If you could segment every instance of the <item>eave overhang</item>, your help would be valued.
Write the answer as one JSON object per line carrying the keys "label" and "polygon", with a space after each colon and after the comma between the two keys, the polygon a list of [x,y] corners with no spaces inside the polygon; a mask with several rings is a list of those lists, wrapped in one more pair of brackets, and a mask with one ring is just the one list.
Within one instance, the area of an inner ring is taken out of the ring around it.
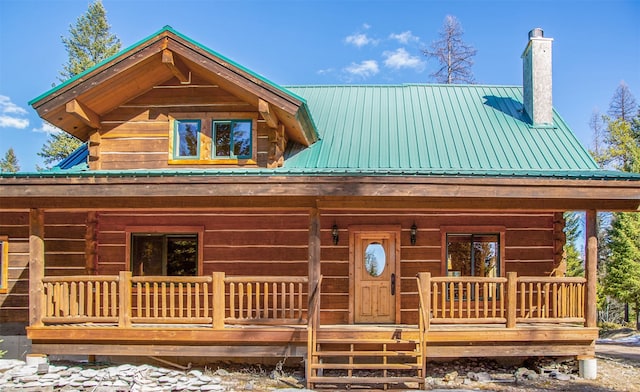
{"label": "eave overhang", "polygon": [[640,181],[527,178],[518,178],[430,176],[419,177],[387,176],[286,176],[273,174],[269,176],[211,176],[207,175],[189,176],[52,176],[36,178],[5,177],[0,180],[0,209],[46,208],[51,209],[119,209],[238,208],[256,207],[265,208],[307,208],[312,207],[362,209],[446,209],[469,210],[564,211],[573,210],[640,211]]}
{"label": "eave overhang", "polygon": [[283,123],[290,138],[308,147],[318,139],[318,134],[304,99],[177,32],[170,27],[165,28],[29,102],[43,119],[84,141],[99,127],[101,117],[118,107],[148,91],[155,86],[174,78],[183,83],[188,83],[191,72],[196,72],[204,78],[219,85],[249,104],[257,110],[261,101],[266,102],[276,118]]}

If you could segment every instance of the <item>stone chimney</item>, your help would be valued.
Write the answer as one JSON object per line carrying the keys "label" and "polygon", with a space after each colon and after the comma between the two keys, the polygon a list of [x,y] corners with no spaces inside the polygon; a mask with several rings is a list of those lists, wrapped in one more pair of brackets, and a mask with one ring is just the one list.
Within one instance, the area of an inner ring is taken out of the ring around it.
{"label": "stone chimney", "polygon": [[552,91],[552,38],[544,38],[544,34],[542,28],[535,28],[528,33],[529,41],[522,55],[523,63],[523,96],[524,108],[534,126],[543,125],[553,124]]}

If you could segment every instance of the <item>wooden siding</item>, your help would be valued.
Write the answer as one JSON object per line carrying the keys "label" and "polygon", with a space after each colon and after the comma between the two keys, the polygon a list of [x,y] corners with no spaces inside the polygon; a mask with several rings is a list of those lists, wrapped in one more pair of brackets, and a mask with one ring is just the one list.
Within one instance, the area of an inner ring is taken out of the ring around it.
{"label": "wooden siding", "polygon": [[[126,269],[126,227],[135,226],[186,226],[202,226],[204,230],[202,274],[207,275],[217,271],[232,275],[273,275],[308,276],[308,236],[309,216],[307,210],[224,210],[160,212],[111,211],[94,213],[45,212],[46,276],[81,275],[93,268],[93,248],[84,241],[95,236],[95,274],[115,274]],[[441,226],[505,226],[504,275],[511,270],[521,276],[531,275],[546,276],[551,275],[561,259],[561,249],[557,244],[562,225],[557,223],[558,215],[553,213],[495,213],[372,211],[321,210],[321,272],[324,277],[322,288],[322,323],[347,323],[349,308],[349,226],[366,225],[401,225],[400,293],[402,301],[401,323],[417,324],[418,297],[415,277],[418,272],[429,272],[434,276],[441,276]],[[26,321],[28,316],[28,281],[29,243],[28,211],[0,213],[0,234],[9,236],[9,293],[1,296],[0,321]],[[410,245],[410,227],[414,222],[418,228],[416,245]],[[338,226],[340,237],[338,244],[333,246],[331,230],[334,223]],[[97,221],[93,229],[86,222]]]}
{"label": "wooden siding", "polygon": [[[559,259],[554,248],[554,213],[527,214],[523,213],[478,213],[456,212],[352,211],[326,210],[321,212],[322,241],[321,268],[323,277],[322,294],[322,323],[347,323],[349,308],[349,226],[362,225],[401,225],[401,258],[399,275],[402,277],[399,283],[402,306],[401,322],[405,324],[418,324],[418,296],[415,278],[418,272],[429,272],[434,276],[441,276],[441,226],[502,226],[506,227],[504,263],[505,269],[502,274],[512,271],[517,272],[519,276],[531,275],[546,276],[550,275],[556,266]],[[331,241],[331,228],[334,224],[338,225],[340,237],[337,247]],[[414,222],[418,229],[415,246],[410,244],[410,228]]]}
{"label": "wooden siding", "polygon": [[[242,165],[247,166],[265,167],[276,164],[285,146],[278,147],[279,155],[274,149],[278,146],[278,142],[286,143],[286,138],[278,138],[276,130],[269,127],[264,119],[260,116],[257,108],[245,102],[219,87],[195,76],[191,84],[181,85],[174,79],[151,90],[114,110],[101,118],[101,129],[95,143],[92,143],[90,163],[92,169],[115,170],[134,169],[200,168],[214,166],[203,162],[195,162],[191,164],[169,164],[170,156],[170,139],[172,135],[170,115],[178,116],[182,113],[188,113],[188,118],[194,118],[193,113],[201,113],[200,118],[258,118],[256,134],[254,138],[255,160]],[[214,167],[225,167],[217,163]]]}
{"label": "wooden siding", "polygon": [[[8,294],[0,294],[0,323],[9,322],[27,322],[29,318],[28,308],[29,304],[29,211],[0,211],[0,234],[8,236],[9,242]],[[45,274],[49,276],[76,275],[85,274],[85,257],[86,213],[48,212],[44,216],[45,224],[46,259],[45,268]]]}
{"label": "wooden siding", "polygon": [[308,242],[308,213],[304,211],[273,210],[245,212],[239,211],[175,212],[143,212],[139,213],[123,212],[103,212],[98,214],[97,256],[98,255],[97,273],[103,275],[113,275],[126,268],[126,227],[141,226],[167,227],[169,233],[171,226],[204,226],[203,263],[202,274],[208,275],[214,272],[224,272],[228,275],[246,275],[307,276]]}

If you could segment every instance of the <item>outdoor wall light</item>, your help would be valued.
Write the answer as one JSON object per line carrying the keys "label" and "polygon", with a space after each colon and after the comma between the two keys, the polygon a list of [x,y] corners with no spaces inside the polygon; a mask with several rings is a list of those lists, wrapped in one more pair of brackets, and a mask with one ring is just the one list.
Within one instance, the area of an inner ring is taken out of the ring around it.
{"label": "outdoor wall light", "polygon": [[334,245],[337,245],[339,240],[339,232],[338,227],[335,223],[332,228],[332,232],[333,242]]}
{"label": "outdoor wall light", "polygon": [[416,243],[417,227],[415,223],[411,226],[410,231],[410,237],[411,245],[415,245]]}

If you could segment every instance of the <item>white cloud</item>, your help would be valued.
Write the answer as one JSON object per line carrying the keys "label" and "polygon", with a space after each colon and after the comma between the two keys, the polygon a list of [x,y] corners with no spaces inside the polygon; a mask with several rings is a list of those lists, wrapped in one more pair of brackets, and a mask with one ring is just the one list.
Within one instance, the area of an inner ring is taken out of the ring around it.
{"label": "white cloud", "polygon": [[320,69],[315,72],[319,75],[324,75],[328,74],[333,73],[334,69],[335,68],[328,68],[324,69]]}
{"label": "white cloud", "polygon": [[412,56],[403,48],[399,48],[394,51],[387,51],[383,52],[383,57],[385,58],[384,63],[386,67],[395,69],[408,68],[414,69],[419,72],[425,68],[425,63],[420,57],[416,56]]}
{"label": "white cloud", "polygon": [[27,115],[27,111],[21,107],[13,103],[9,97],[0,94],[0,127],[7,128],[15,128],[22,129],[27,128],[29,124],[29,120],[23,117]]}
{"label": "white cloud", "polygon": [[355,33],[345,38],[345,42],[356,46],[359,48],[368,45],[376,45],[378,42],[378,40],[370,38],[366,34],[362,33]]}
{"label": "white cloud", "polygon": [[61,130],[47,122],[42,122],[42,124],[40,128],[34,128],[33,131],[37,132],[41,132],[50,134],[54,134],[60,132]]}
{"label": "white cloud", "polygon": [[5,128],[12,128],[23,129],[29,126],[29,119],[20,118],[4,115],[0,115],[0,127]]}
{"label": "white cloud", "polygon": [[400,43],[405,45],[413,41],[418,42],[419,42],[419,37],[413,35],[411,31],[408,31],[410,30],[397,34],[394,33],[390,34],[389,38],[395,40],[396,40]]}
{"label": "white cloud", "polygon": [[352,64],[344,69],[344,70],[351,75],[360,77],[364,79],[375,75],[379,72],[379,68],[378,63],[374,60],[365,60],[360,63],[350,63]]}

